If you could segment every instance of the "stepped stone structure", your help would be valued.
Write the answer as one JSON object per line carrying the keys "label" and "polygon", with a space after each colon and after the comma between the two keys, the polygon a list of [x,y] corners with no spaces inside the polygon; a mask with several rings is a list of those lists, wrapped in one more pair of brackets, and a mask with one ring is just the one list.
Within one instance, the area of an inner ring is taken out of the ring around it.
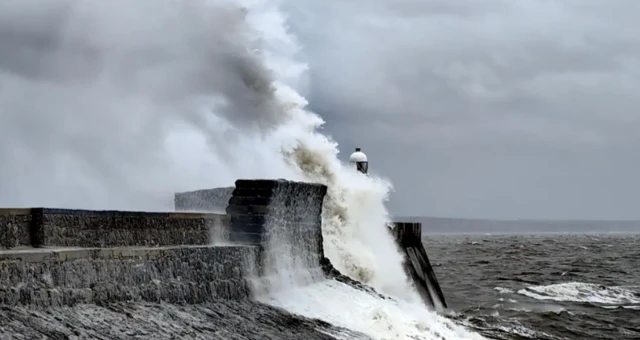
{"label": "stepped stone structure", "polygon": [[[223,299],[248,299],[251,295],[249,277],[259,273],[267,260],[265,254],[277,240],[279,247],[310,259],[309,265],[320,266],[322,255],[321,212],[326,186],[281,180],[237,180],[235,187],[175,194],[176,212],[159,213],[124,211],[98,211],[44,208],[0,209],[0,305],[10,306],[25,305],[40,307],[71,306],[77,304],[106,304],[116,302],[164,302],[180,304],[195,304]],[[226,235],[227,246],[217,246],[209,244],[213,233]],[[212,210],[227,213],[194,212]]]}

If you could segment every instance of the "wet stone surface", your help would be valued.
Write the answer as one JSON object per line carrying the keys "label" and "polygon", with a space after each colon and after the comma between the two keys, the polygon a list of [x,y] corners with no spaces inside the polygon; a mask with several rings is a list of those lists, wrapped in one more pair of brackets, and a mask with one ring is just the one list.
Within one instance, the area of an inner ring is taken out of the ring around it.
{"label": "wet stone surface", "polygon": [[185,303],[198,303],[209,302],[219,299],[245,299],[249,297],[250,289],[245,278],[251,263],[256,261],[257,249],[253,247],[176,247],[172,248],[133,248],[83,249],[63,251],[40,250],[23,252],[15,251],[0,252],[0,305],[68,306],[85,303],[106,303],[122,301],[139,301]]}
{"label": "wet stone surface", "polygon": [[[112,211],[95,211],[43,209],[42,220],[42,226],[35,231],[35,241],[37,245],[54,246],[99,247],[134,246],[194,245],[205,245],[209,243],[210,229],[216,218],[223,218],[214,215],[210,216],[195,214],[155,213]],[[36,210],[33,219],[38,218]]]}
{"label": "wet stone surface", "polygon": [[353,339],[368,339],[364,335],[336,327],[319,320],[310,319],[294,315],[283,310],[246,300],[244,301],[222,301],[192,306],[183,306],[168,304],[154,304],[146,303],[97,305],[80,305],[73,307],[43,308],[0,307],[0,338],[4,340],[43,339],[102,339],[106,340],[133,339],[151,339],[155,340],[172,339],[205,339],[244,340],[249,339],[318,340],[335,339],[330,334],[341,334]]}
{"label": "wet stone surface", "polygon": [[228,225],[228,216],[223,214],[175,213],[159,213],[124,211],[100,211],[36,208],[28,209],[0,209],[0,249],[9,249],[22,246],[98,247],[145,246],[190,245],[205,245],[209,243],[212,229]]}
{"label": "wet stone surface", "polygon": [[31,220],[30,209],[0,209],[0,249],[12,248],[15,247],[28,245],[30,244],[29,231],[29,227]]}

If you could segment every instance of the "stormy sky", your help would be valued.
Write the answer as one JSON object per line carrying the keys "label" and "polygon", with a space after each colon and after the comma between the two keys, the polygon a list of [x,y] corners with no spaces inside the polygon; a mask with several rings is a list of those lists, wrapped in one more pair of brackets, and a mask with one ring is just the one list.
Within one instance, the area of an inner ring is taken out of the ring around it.
{"label": "stormy sky", "polygon": [[345,160],[356,145],[362,147],[369,157],[371,170],[392,180],[395,190],[389,205],[394,214],[487,218],[640,219],[640,182],[638,175],[640,140],[640,25],[640,2],[625,0],[518,0],[451,1],[447,0],[361,0],[325,2],[298,0],[289,3],[291,26],[304,46],[301,54],[310,64],[308,96],[311,108],[326,120],[325,131],[340,143],[341,157]]}
{"label": "stormy sky", "polygon": [[[323,131],[339,142],[342,161],[359,145],[369,155],[371,172],[391,179],[395,188],[388,206],[394,215],[487,218],[640,219],[637,151],[640,146],[640,98],[634,96],[640,81],[640,2],[628,0],[458,0],[359,0],[341,1],[284,0],[289,27],[299,41],[298,61],[309,63],[307,82],[300,87],[311,108],[327,121]],[[272,98],[268,72],[254,53],[255,33],[233,0],[179,2],[150,0],[97,2],[64,0],[36,1],[0,0],[0,206],[58,206],[84,208],[170,209],[173,191],[229,185],[239,177],[288,177],[290,169],[279,163],[279,140],[267,144],[260,136],[289,118]],[[282,31],[271,37],[278,55],[295,54]],[[278,17],[264,12],[263,25],[278,26]],[[255,13],[265,1],[243,0]],[[217,116],[199,107],[214,107]],[[299,64],[287,71],[297,76]]]}

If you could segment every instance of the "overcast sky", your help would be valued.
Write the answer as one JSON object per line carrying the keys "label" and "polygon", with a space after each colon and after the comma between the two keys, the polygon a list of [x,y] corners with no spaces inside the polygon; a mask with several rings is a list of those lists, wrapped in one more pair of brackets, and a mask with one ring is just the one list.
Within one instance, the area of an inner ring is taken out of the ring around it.
{"label": "overcast sky", "polygon": [[389,205],[394,214],[492,218],[553,218],[640,219],[640,181],[638,174],[640,139],[640,20],[640,1],[621,0],[488,0],[470,1],[430,0],[375,0],[327,1],[298,0],[290,2],[291,24],[303,46],[303,55],[310,63],[310,81],[308,97],[312,109],[327,121],[325,129],[341,146],[342,158],[347,158],[354,146],[361,146],[370,158],[370,169],[391,179],[396,189]]}
{"label": "overcast sky", "polygon": [[[344,161],[357,145],[369,155],[371,172],[390,178],[396,188],[389,205],[393,214],[447,217],[502,218],[640,219],[640,181],[638,177],[640,138],[640,98],[636,94],[640,80],[640,1],[628,0],[284,0],[290,25],[301,45],[299,60],[309,62],[308,86],[302,86],[311,108],[326,120],[325,131],[339,143]],[[226,0],[181,2],[149,0],[107,2],[58,0],[44,2],[0,0],[0,206],[44,205],[101,208],[157,209],[160,204],[170,208],[172,191],[229,185],[238,177],[287,177],[286,169],[277,166],[278,144],[266,145],[255,132],[268,130],[288,117],[270,95],[269,76],[253,51],[252,31],[246,25],[244,14]],[[231,126],[197,107],[213,107]],[[266,23],[277,26],[277,16],[262,15]],[[150,196],[162,201],[144,204]],[[252,157],[231,158],[249,153]]]}

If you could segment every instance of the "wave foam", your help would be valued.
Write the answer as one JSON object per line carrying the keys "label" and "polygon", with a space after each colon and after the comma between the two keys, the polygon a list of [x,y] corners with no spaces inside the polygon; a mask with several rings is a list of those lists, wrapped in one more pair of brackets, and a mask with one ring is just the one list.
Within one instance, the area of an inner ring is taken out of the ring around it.
{"label": "wave foam", "polygon": [[540,286],[527,287],[518,291],[519,294],[538,300],[551,300],[561,302],[580,302],[607,305],[625,305],[640,304],[640,292],[639,287],[629,286],[618,286],[606,287],[589,283],[573,282]]}
{"label": "wave foam", "polygon": [[480,335],[471,333],[463,327],[444,317],[429,311],[421,306],[392,298],[384,299],[333,280],[327,280],[315,284],[265,296],[259,297],[259,301],[283,308],[289,311],[308,317],[320,319],[329,323],[357,331],[379,340],[406,339],[424,340],[439,339],[485,339]]}

